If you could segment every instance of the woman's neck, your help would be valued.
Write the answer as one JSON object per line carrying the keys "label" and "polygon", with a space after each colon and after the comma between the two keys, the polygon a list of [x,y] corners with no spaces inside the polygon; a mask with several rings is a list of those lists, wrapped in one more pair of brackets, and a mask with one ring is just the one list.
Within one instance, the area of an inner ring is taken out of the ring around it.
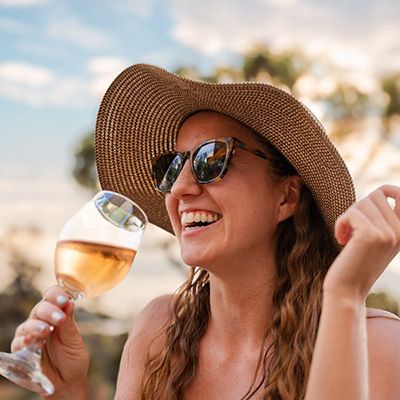
{"label": "woman's neck", "polygon": [[271,259],[265,259],[261,262],[249,257],[248,260],[252,260],[252,265],[249,261],[244,265],[239,266],[235,263],[231,263],[229,270],[225,269],[225,274],[216,274],[210,273],[210,307],[211,313],[207,331],[207,335],[224,347],[224,352],[230,352],[259,350],[266,332],[273,320],[272,297],[275,284],[275,266]]}

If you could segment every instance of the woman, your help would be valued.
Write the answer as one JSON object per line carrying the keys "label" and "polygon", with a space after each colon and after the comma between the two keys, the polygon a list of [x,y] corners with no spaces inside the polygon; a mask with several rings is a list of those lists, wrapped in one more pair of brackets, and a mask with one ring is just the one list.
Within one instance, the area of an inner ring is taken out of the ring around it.
{"label": "woman", "polygon": [[[359,400],[397,399],[400,392],[400,320],[383,311],[365,309],[364,302],[371,286],[400,249],[400,188],[392,185],[382,186],[356,204],[351,178],[341,158],[312,114],[289,94],[265,84],[207,84],[183,79],[153,66],[137,65],[126,69],[113,83],[105,95],[98,115],[96,131],[96,159],[102,187],[120,192],[134,199],[146,211],[150,221],[177,235],[184,263],[193,266],[188,282],[175,294],[154,299],[140,314],[124,348],[115,399],[326,399]],[[50,399],[86,399],[88,357],[73,318],[73,305],[60,287],[47,290],[43,300],[32,311],[30,318],[18,328],[11,348],[14,352],[34,338],[46,339],[43,368],[55,385],[56,392]],[[397,200],[394,211],[387,203],[388,196]]]}

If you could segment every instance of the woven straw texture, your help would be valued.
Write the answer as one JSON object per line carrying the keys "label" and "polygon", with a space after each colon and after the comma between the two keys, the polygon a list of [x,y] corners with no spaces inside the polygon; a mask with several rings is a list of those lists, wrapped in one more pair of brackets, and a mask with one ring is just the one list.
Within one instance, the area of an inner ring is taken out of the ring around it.
{"label": "woven straw texture", "polygon": [[124,70],[113,82],[104,96],[97,117],[95,144],[96,160],[100,183],[103,189],[114,190],[134,200],[146,213],[150,222],[172,233],[172,229],[164,203],[164,196],[154,189],[151,173],[151,160],[162,152],[174,150],[179,127],[190,114],[201,110],[213,110],[234,118],[252,129],[270,141],[293,165],[313,194],[327,224],[333,234],[335,221],[355,200],[354,186],[346,165],[327,136],[321,124],[303,104],[286,92],[265,83],[244,83],[214,84],[185,79],[154,66],[139,63]]}

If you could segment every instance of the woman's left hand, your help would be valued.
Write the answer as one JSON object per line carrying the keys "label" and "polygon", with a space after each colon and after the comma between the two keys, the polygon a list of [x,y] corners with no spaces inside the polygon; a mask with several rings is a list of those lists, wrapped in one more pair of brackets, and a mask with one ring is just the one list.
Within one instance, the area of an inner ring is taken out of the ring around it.
{"label": "woman's left hand", "polygon": [[[339,243],[345,246],[331,266],[324,280],[324,291],[359,300],[363,302],[373,284],[400,250],[400,187],[392,185],[383,185],[363,199],[353,205],[337,219],[335,226],[335,236]],[[393,211],[387,200],[388,197],[395,199],[395,206]]]}

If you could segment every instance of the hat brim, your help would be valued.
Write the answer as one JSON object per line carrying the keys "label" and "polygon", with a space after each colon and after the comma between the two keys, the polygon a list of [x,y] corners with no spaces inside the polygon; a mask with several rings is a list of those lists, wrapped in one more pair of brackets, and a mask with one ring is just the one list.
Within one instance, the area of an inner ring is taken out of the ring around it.
{"label": "hat brim", "polygon": [[155,190],[151,173],[153,159],[161,153],[174,150],[179,128],[186,118],[197,111],[210,110],[225,114],[241,122],[268,140],[290,161],[311,191],[332,234],[336,220],[355,200],[355,191],[351,176],[343,160],[327,136],[321,124],[304,105],[287,92],[267,84],[250,82],[217,84],[189,80],[151,65],[139,64],[125,69],[114,81],[104,95],[97,117],[95,141],[96,162],[100,183],[103,189],[116,191],[134,200],[146,213],[150,222],[173,234],[164,201],[164,196]]}

